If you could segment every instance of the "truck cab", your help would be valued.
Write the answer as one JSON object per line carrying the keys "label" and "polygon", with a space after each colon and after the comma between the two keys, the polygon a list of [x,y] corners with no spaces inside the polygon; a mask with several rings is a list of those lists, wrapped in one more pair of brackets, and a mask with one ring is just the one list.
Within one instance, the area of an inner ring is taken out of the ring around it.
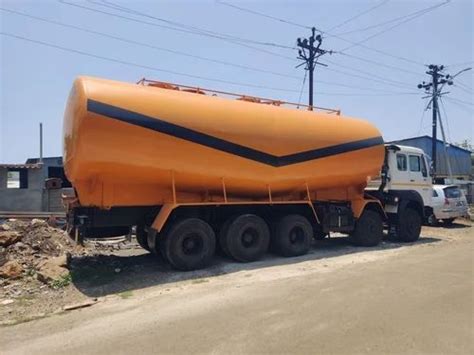
{"label": "truck cab", "polygon": [[408,222],[404,215],[405,208],[410,208],[417,211],[423,220],[432,214],[432,202],[433,190],[430,159],[428,155],[421,149],[409,146],[390,144],[386,144],[385,160],[379,176],[370,181],[366,189],[366,193],[379,199],[384,207],[384,211],[388,218],[388,225],[390,233],[397,234],[401,227],[403,229]]}

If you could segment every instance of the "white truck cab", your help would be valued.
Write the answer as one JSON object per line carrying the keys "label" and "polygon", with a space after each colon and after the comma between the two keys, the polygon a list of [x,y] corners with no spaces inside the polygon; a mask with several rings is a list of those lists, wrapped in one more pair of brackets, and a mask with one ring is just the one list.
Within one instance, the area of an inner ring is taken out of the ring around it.
{"label": "white truck cab", "polygon": [[[382,201],[385,213],[387,214],[390,233],[394,234],[407,233],[414,236],[415,232],[411,229],[421,230],[421,221],[431,214],[433,190],[430,159],[423,150],[415,147],[391,144],[387,144],[384,163],[380,175],[372,180],[368,185],[366,189],[366,193]],[[415,219],[412,214],[415,209],[420,217]]]}
{"label": "white truck cab", "polygon": [[408,146],[394,145],[388,145],[386,158],[388,165],[387,180],[385,190],[409,190],[418,192],[423,200],[424,206],[432,206],[433,189],[430,165],[430,158],[426,155],[422,149]]}

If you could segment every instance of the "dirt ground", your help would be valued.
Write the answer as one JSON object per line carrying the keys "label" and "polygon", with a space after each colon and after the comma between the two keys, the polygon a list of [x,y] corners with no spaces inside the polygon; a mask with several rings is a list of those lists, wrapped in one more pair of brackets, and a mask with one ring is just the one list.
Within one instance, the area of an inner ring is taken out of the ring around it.
{"label": "dirt ground", "polygon": [[[256,263],[240,264],[219,257],[209,269],[193,272],[176,272],[137,249],[117,250],[104,255],[92,255],[76,258],[76,270],[72,268],[72,283],[59,292],[63,293],[54,306],[43,304],[37,300],[4,306],[15,325],[7,322],[0,330],[0,343],[4,354],[61,354],[198,353],[245,353],[402,354],[470,354],[474,353],[473,298],[473,231],[471,222],[462,222],[449,227],[423,228],[422,239],[412,244],[399,244],[386,241],[376,248],[357,248],[350,245],[345,238],[337,237],[315,243],[310,254],[295,258],[268,257]],[[71,311],[63,311],[60,304],[94,298],[99,300],[91,306]],[[59,313],[29,321],[41,304],[42,310]],[[29,311],[20,314],[16,308]]]}
{"label": "dirt ground", "polygon": [[[144,251],[133,240],[129,243],[113,241],[105,244],[88,243],[84,250],[74,248],[69,264],[70,279],[57,287],[39,281],[34,274],[25,276],[20,280],[0,281],[0,325],[7,326],[62,313],[66,307],[83,303],[106,302],[111,299],[127,299],[148,288],[157,287],[165,294],[172,287],[182,287],[187,284],[207,283],[211,278],[221,275],[237,273],[252,275],[259,269],[282,265],[301,264],[301,268],[283,269],[275,269],[275,277],[280,277],[283,273],[287,278],[309,268],[319,268],[324,272],[328,261],[332,260],[332,268],[341,267],[347,264],[381,258],[405,248],[438,246],[472,237],[472,222],[461,220],[449,227],[423,227],[421,239],[413,245],[396,243],[386,240],[377,248],[361,248],[350,245],[345,237],[337,236],[321,241],[316,241],[309,254],[298,258],[285,258],[269,255],[263,261],[247,264],[241,264],[222,257],[217,257],[212,265],[206,269],[192,272],[177,272],[152,255]],[[339,260],[339,256],[347,256]],[[313,262],[307,265],[306,261]]]}

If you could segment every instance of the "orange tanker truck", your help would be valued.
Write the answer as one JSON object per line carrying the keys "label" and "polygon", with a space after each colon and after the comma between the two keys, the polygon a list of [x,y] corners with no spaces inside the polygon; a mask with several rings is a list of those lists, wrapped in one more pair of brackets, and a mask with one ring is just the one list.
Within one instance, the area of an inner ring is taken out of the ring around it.
{"label": "orange tanker truck", "polygon": [[[298,108],[282,102],[145,80],[133,84],[88,77],[79,77],[74,83],[67,104],[64,121],[64,171],[74,187],[75,197],[68,199],[68,230],[78,240],[90,237],[104,237],[126,234],[135,226],[138,243],[144,248],[162,257],[177,269],[186,270],[201,268],[209,264],[218,247],[230,257],[241,262],[255,261],[263,256],[269,248],[284,256],[296,256],[308,252],[312,238],[322,238],[332,231],[346,233],[356,245],[371,246],[380,243],[385,225],[402,241],[412,241],[418,238],[424,213],[424,204],[420,194],[410,188],[386,190],[390,177],[390,164],[397,165],[397,155],[404,147],[385,146],[379,131],[367,121],[343,116],[338,110]],[[380,188],[366,191],[368,181],[381,174]]]}

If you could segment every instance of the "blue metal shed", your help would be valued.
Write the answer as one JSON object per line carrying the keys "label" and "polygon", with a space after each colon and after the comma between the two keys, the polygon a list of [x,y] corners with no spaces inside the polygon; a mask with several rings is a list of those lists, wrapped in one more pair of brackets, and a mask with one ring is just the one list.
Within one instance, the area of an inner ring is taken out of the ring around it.
{"label": "blue metal shed", "polygon": [[[471,152],[468,150],[454,145],[448,144],[447,147],[447,152],[452,169],[453,177],[457,179],[468,180],[471,173]],[[425,135],[411,138],[402,139],[390,142],[391,143],[416,147],[424,150],[427,155],[432,156],[432,137]],[[446,159],[442,141],[437,140],[437,171],[436,173],[437,177],[448,177],[448,170],[446,164]]]}

